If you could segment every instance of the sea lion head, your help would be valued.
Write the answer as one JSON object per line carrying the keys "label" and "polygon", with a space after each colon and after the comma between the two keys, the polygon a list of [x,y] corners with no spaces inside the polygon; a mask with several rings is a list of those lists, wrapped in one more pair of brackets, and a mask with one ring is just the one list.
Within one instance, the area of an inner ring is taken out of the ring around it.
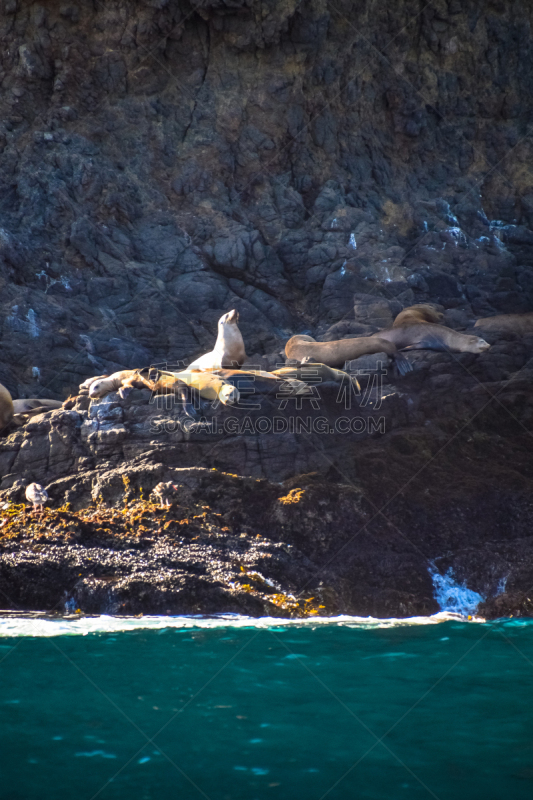
{"label": "sea lion head", "polygon": [[239,320],[239,313],[237,310],[233,309],[222,316],[219,320],[219,325],[233,324],[237,324]]}
{"label": "sea lion head", "polygon": [[109,378],[105,378],[94,381],[90,386],[88,394],[90,398],[97,399],[102,397],[111,391]]}
{"label": "sea lion head", "polygon": [[240,398],[240,394],[238,389],[232,385],[226,384],[219,390],[218,396],[221,402],[226,405],[233,405],[238,403]]}
{"label": "sea lion head", "polygon": [[468,352],[477,353],[484,352],[489,349],[491,345],[482,338],[475,336],[468,336],[469,341],[469,345]]}

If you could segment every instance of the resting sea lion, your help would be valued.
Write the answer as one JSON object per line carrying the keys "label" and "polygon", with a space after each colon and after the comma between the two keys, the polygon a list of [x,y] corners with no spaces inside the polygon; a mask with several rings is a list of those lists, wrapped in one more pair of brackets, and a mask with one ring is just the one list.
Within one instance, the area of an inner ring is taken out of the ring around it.
{"label": "resting sea lion", "polygon": [[189,365],[188,370],[207,370],[225,368],[239,368],[247,358],[243,339],[237,324],[239,319],[239,314],[235,309],[221,316],[218,323],[218,335],[214,349],[210,352],[198,358]]}
{"label": "resting sea lion", "polygon": [[146,385],[140,373],[147,372],[146,368],[144,369],[130,370],[125,370],[114,373],[109,376],[97,376],[96,378],[88,379],[80,385],[80,389],[85,388],[89,388],[89,397],[92,399],[98,399],[112,392],[117,392],[124,399],[132,388],[144,388]]}
{"label": "resting sea lion", "polygon": [[0,431],[6,427],[12,420],[14,412],[12,398],[10,393],[6,387],[0,384]]}
{"label": "resting sea lion", "polygon": [[158,394],[178,393],[180,386],[184,385],[196,389],[202,398],[212,401],[218,400],[226,405],[232,405],[238,403],[240,395],[238,389],[230,383],[214,373],[200,370],[187,370],[176,373],[168,371],[158,371],[156,379],[148,381],[144,384]]}
{"label": "resting sea lion", "polygon": [[393,327],[397,327],[403,325],[408,325],[426,323],[433,323],[437,324],[441,323],[444,315],[429,304],[416,304],[402,310],[394,320]]}
{"label": "resting sea lion", "polygon": [[480,337],[461,333],[445,326],[426,322],[413,325],[408,325],[381,331],[368,338],[379,338],[379,340],[387,340],[401,350],[430,349],[440,351],[481,353],[489,349],[491,345]]}
{"label": "resting sea lion", "polygon": [[500,331],[504,332],[515,333],[522,336],[533,332],[533,312],[526,312],[528,313],[516,314],[497,315],[477,320],[474,327],[481,327],[489,331]]}
{"label": "resting sea lion", "polygon": [[89,378],[79,385],[79,391],[87,390],[90,388],[91,384],[98,380],[100,380],[110,377],[106,374],[102,374],[104,375],[94,376]]}
{"label": "resting sea lion", "polygon": [[317,342],[307,336],[296,336],[289,340],[285,348],[286,358],[294,358],[301,362],[307,357],[334,367],[367,354],[384,352],[394,359],[399,372],[404,375],[413,367],[398,351],[403,350],[428,349],[446,351],[479,353],[489,349],[490,345],[480,337],[460,333],[444,326],[426,322],[383,330],[371,336],[340,340],[329,342]]}
{"label": "resting sea lion", "polygon": [[31,418],[40,414],[62,407],[64,401],[58,401],[49,399],[35,398],[27,398],[25,399],[18,399],[13,401],[13,410],[14,408],[13,422],[17,425],[22,426]]}
{"label": "resting sea lion", "polygon": [[32,416],[36,414],[43,413],[50,410],[61,408],[63,401],[40,398],[26,398],[22,399],[13,400],[14,414],[24,414],[28,416]]}
{"label": "resting sea lion", "polygon": [[367,354],[384,352],[393,359],[400,374],[404,375],[413,368],[407,359],[399,352],[395,344],[385,339],[377,338],[381,334],[377,334],[372,337],[362,337],[345,339],[326,342],[318,342],[311,337],[306,335],[293,336],[287,343],[285,347],[285,352],[287,359],[294,359],[300,363],[305,361],[318,362],[331,367],[341,367],[347,362]]}
{"label": "resting sea lion", "polygon": [[309,388],[306,383],[291,376],[286,377],[260,370],[236,370],[223,369],[214,371],[214,373],[235,386],[242,391],[256,391],[267,394],[280,391],[285,391],[290,388],[295,395],[305,395],[310,394]]}

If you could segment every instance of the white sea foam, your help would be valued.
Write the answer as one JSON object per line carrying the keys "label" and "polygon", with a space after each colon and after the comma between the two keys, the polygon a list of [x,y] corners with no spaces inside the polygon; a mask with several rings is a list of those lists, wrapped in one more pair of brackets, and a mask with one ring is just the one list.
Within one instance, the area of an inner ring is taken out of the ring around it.
{"label": "white sea foam", "polygon": [[[48,618],[41,616],[27,616],[17,615],[0,617],[0,638],[35,637],[48,637],[70,635],[87,635],[93,633],[110,633],[149,629],[155,630],[200,628],[205,629],[228,628],[245,628],[264,629],[284,627],[299,627],[314,628],[326,626],[372,629],[414,625],[431,625],[453,620],[464,621],[463,617],[456,613],[442,612],[431,616],[400,619],[394,618],[383,619],[342,615],[334,617],[314,617],[302,619],[290,619],[271,617],[254,618],[236,614],[220,614],[212,617],[196,616],[174,616],[115,617],[106,615],[91,617],[78,616],[74,617]],[[484,621],[478,617],[477,622]]]}

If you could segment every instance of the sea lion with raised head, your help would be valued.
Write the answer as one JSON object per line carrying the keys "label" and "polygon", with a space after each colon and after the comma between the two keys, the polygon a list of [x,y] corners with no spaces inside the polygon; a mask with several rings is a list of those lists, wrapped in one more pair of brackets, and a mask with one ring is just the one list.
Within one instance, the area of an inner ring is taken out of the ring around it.
{"label": "sea lion with raised head", "polygon": [[220,317],[218,324],[218,336],[213,350],[196,359],[188,366],[188,370],[208,370],[224,368],[239,368],[247,358],[243,338],[238,327],[239,313],[234,309]]}
{"label": "sea lion with raised head", "polygon": [[533,312],[526,312],[528,313],[496,315],[491,317],[478,319],[475,323],[474,327],[479,327],[489,331],[497,331],[509,333],[513,333],[523,336],[533,332]]}
{"label": "sea lion with raised head", "polygon": [[393,323],[393,327],[397,327],[405,325],[428,323],[441,324],[444,315],[429,304],[422,303],[413,305],[402,310],[396,317]]}
{"label": "sea lion with raised head", "polygon": [[10,393],[6,387],[0,384],[0,432],[9,425],[13,418],[14,411],[12,398]]}

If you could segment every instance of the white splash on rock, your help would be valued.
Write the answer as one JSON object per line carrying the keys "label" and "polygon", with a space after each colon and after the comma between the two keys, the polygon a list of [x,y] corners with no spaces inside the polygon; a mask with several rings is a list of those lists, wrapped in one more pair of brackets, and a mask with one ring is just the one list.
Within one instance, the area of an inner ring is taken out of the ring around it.
{"label": "white splash on rock", "polygon": [[357,244],[355,238],[355,234],[353,233],[351,233],[349,241],[349,244],[354,250],[357,249]]}
{"label": "white splash on rock", "polygon": [[434,596],[439,605],[441,611],[456,613],[464,617],[473,616],[479,605],[485,598],[480,594],[468,588],[465,583],[461,583],[457,582],[451,566],[444,575],[439,572],[434,564],[430,564],[429,571],[434,587]]}

